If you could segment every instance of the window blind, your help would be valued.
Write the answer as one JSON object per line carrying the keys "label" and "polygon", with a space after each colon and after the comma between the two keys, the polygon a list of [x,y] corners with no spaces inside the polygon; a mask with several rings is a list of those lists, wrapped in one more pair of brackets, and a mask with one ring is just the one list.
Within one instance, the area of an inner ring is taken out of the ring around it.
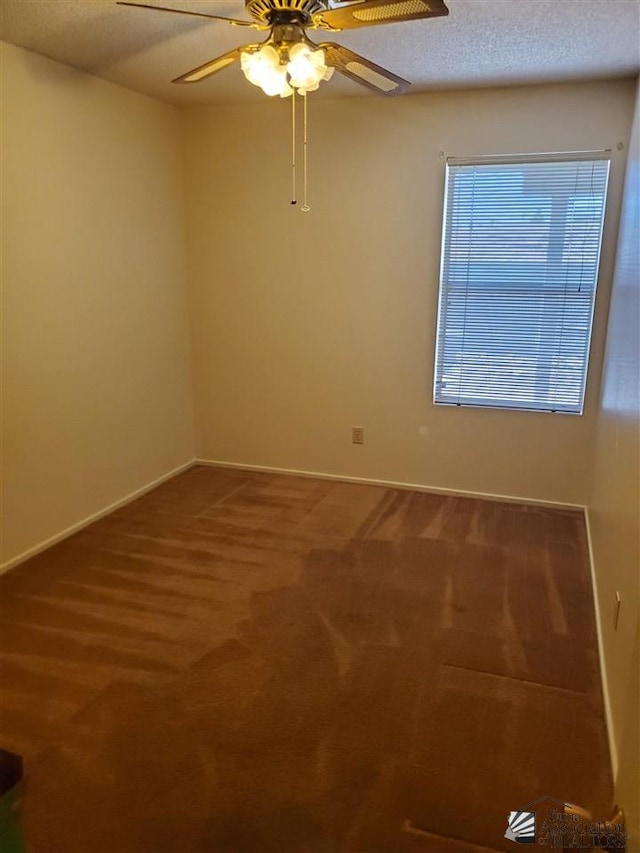
{"label": "window blind", "polygon": [[607,152],[590,152],[584,155],[546,155],[447,161],[434,388],[435,403],[575,413],[582,413],[609,167]]}

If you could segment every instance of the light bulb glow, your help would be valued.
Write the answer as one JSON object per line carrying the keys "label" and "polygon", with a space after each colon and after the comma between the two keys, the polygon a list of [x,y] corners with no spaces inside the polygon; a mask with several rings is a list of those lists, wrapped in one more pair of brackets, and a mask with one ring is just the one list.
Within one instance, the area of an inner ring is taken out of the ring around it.
{"label": "light bulb glow", "polygon": [[314,50],[302,41],[290,47],[285,65],[280,52],[270,44],[264,44],[258,51],[242,52],[241,57],[241,67],[248,81],[261,88],[268,95],[273,96],[288,97],[296,90],[301,94],[317,90],[321,81],[330,79],[334,69],[327,67],[323,48]]}
{"label": "light bulb glow", "polygon": [[280,64],[280,57],[278,51],[269,44],[262,46],[259,51],[249,52],[242,52],[241,57],[241,66],[246,78],[253,84],[261,88],[267,95],[272,96],[278,95],[286,97],[292,94],[292,90],[287,81],[286,68]]}
{"label": "light bulb glow", "polygon": [[303,94],[316,90],[323,79],[329,79],[333,70],[326,67],[324,52],[321,48],[313,51],[306,43],[298,43],[291,48],[287,65],[287,70],[290,80],[290,85]]}

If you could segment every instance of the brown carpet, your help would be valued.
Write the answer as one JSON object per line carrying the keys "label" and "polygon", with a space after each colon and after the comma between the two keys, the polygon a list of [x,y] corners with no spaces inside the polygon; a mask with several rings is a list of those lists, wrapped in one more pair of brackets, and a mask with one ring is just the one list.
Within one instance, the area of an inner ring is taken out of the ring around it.
{"label": "brown carpet", "polygon": [[507,814],[544,795],[574,802],[604,817],[612,802],[584,524],[580,514],[344,483],[199,467],[187,472],[1,577],[0,745],[24,754],[28,779],[24,822],[32,853],[170,853],[236,851],[255,853],[518,850],[504,836]]}

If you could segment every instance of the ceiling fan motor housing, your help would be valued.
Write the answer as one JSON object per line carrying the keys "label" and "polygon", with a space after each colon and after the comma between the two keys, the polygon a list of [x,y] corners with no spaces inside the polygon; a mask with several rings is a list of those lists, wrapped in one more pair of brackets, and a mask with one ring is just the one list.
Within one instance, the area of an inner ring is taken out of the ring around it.
{"label": "ceiling fan motor housing", "polygon": [[285,23],[285,20],[302,24],[304,26],[310,23],[313,15],[327,10],[329,6],[328,0],[245,0],[246,11],[250,16],[264,24],[270,26],[275,23]]}

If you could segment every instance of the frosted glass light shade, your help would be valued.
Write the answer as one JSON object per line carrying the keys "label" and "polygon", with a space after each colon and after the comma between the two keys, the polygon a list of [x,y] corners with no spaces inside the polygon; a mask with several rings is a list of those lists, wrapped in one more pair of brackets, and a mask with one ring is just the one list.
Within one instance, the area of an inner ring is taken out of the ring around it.
{"label": "frosted glass light shade", "polygon": [[288,52],[288,61],[283,65],[279,51],[270,44],[265,44],[258,51],[241,53],[241,67],[248,81],[261,88],[268,95],[273,96],[288,97],[296,90],[301,94],[316,90],[322,80],[329,80],[333,73],[333,68],[327,68],[324,52],[321,48],[314,50],[305,43],[301,42],[294,45]]}
{"label": "frosted glass light shade", "polygon": [[266,44],[259,51],[251,52],[242,52],[241,57],[241,66],[247,80],[262,89],[266,94],[271,96],[278,95],[286,97],[292,94],[292,90],[287,81],[286,68],[280,64],[280,57],[277,50],[273,46]]}
{"label": "frosted glass light shade", "polygon": [[287,71],[289,75],[290,85],[303,95],[307,92],[316,90],[322,80],[329,80],[334,70],[326,66],[324,51],[320,48],[313,51],[309,46],[303,43],[298,43],[291,48],[287,65]]}

